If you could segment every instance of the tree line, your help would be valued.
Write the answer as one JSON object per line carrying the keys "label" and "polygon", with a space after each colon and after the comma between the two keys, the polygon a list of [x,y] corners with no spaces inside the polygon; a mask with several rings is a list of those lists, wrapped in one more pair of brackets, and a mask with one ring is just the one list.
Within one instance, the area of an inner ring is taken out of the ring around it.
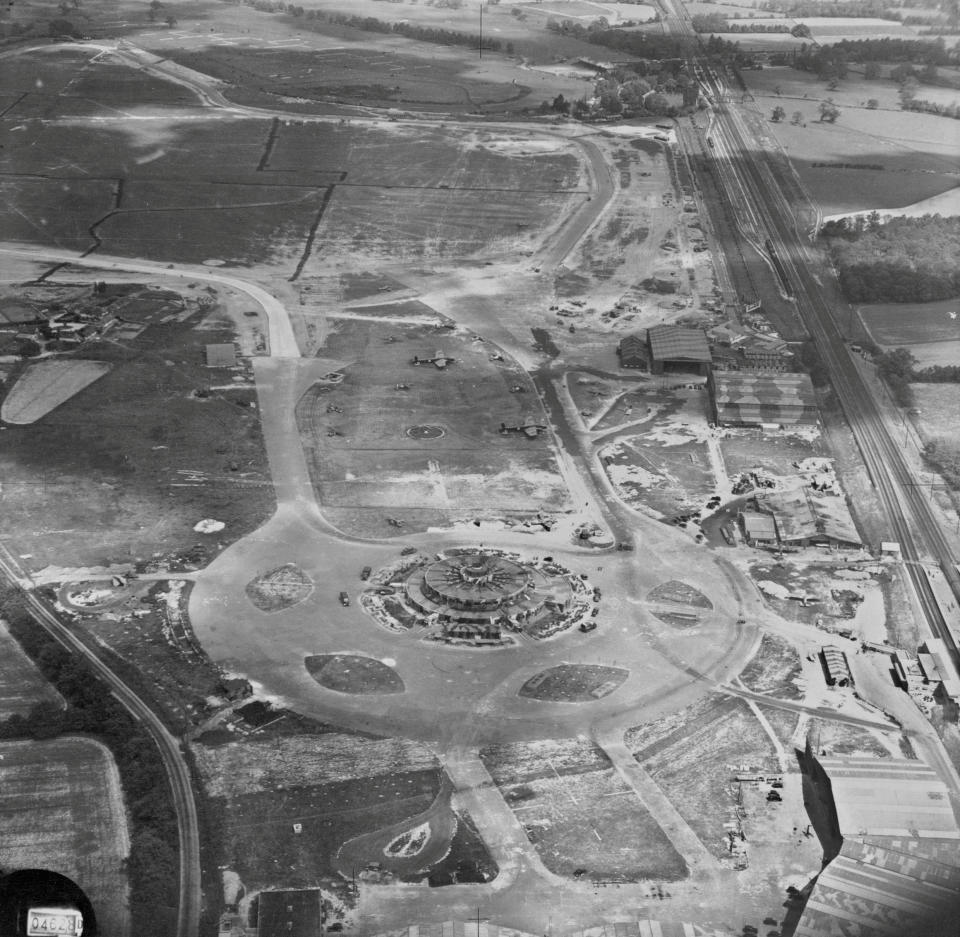
{"label": "tree line", "polygon": [[[166,770],[156,745],[138,721],[134,720],[84,660],[72,655],[35,623],[18,588],[0,590],[0,613],[7,622],[10,633],[68,704],[66,710],[51,702],[36,703],[26,715],[15,714],[0,722],[0,739],[51,739],[64,734],[85,734],[102,740],[113,754],[119,770],[130,827],[130,855],[126,862],[133,932],[149,934],[172,930],[179,898],[179,834]],[[158,922],[169,922],[169,926],[158,927]]]}
{"label": "tree line", "polygon": [[820,234],[826,241],[839,274],[840,284],[848,301],[858,303],[885,302],[927,302],[960,296],[960,269],[955,261],[960,254],[960,218],[944,218],[938,215],[927,215],[915,218],[894,217],[882,222],[875,211],[871,215],[829,221],[822,226]]}

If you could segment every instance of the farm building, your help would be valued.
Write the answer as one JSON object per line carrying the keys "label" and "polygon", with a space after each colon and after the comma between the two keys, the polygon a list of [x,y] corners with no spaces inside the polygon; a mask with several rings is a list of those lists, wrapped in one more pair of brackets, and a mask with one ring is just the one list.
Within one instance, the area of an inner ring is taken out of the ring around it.
{"label": "farm building", "polygon": [[234,367],[236,364],[236,349],[234,343],[218,343],[205,345],[205,359],[207,367],[224,368]]}
{"label": "farm building", "polygon": [[883,935],[920,935],[938,937],[954,936],[960,905],[960,831],[950,803],[949,790],[933,770],[918,760],[838,757],[815,759],[808,748],[801,763],[812,788],[810,815],[824,848],[825,865],[808,896],[795,932],[796,937],[821,937],[825,934],[856,933]]}
{"label": "farm building", "polygon": [[701,329],[687,328],[675,325],[658,325],[647,330],[648,351],[651,371],[657,374],[672,372],[696,373],[703,375],[709,374],[712,359],[705,332]]}
{"label": "farm building", "polygon": [[845,654],[841,649],[833,645],[828,645],[821,648],[821,654],[828,684],[832,686],[849,686],[853,684],[853,680]]}
{"label": "farm building", "polygon": [[768,514],[773,518],[776,528],[777,540],[781,545],[802,547],[814,544],[823,544],[835,547],[859,548],[862,543],[844,499],[840,497],[828,495],[815,495],[806,487],[784,490],[761,490],[756,492],[754,500],[758,510]]}
{"label": "farm building", "polygon": [[812,383],[806,374],[788,373],[776,374],[753,371],[711,373],[708,380],[715,422],[720,425],[745,426],[768,426],[813,425],[818,422],[818,410]]}
{"label": "farm building", "polygon": [[640,335],[633,334],[622,337],[617,350],[621,367],[649,370],[649,361],[647,353],[647,343]]}
{"label": "farm building", "polygon": [[258,937],[321,937],[324,933],[324,914],[322,904],[322,892],[318,889],[304,889],[300,890],[264,891],[259,894],[258,928]]}

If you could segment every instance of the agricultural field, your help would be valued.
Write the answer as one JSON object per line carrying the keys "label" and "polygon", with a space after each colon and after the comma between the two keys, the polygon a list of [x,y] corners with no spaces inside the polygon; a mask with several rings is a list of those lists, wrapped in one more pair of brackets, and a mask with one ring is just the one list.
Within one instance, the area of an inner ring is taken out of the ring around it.
{"label": "agricultural field", "polygon": [[753,692],[768,694],[784,699],[798,699],[803,695],[796,683],[802,672],[799,654],[794,646],[779,636],[765,633],[762,637],[760,646],[756,654],[739,676],[740,682]]}
{"label": "agricultural field", "polygon": [[[0,454],[6,532],[34,570],[52,563],[62,566],[145,560],[155,553],[177,553],[205,540],[208,556],[261,523],[274,509],[252,386],[244,379],[198,397],[197,390],[210,387],[214,372],[204,366],[203,347],[208,342],[233,341],[235,332],[225,312],[234,301],[230,296],[187,289],[184,314],[170,318],[168,293],[143,293],[138,335],[126,341],[87,341],[73,357],[110,366],[109,372],[30,426],[7,425]],[[198,535],[192,527],[203,518],[214,518],[227,524],[222,535]],[[55,295],[63,281],[48,280]],[[75,272],[65,277],[76,288]],[[238,365],[236,376],[242,376],[246,366]]]}
{"label": "agricultural field", "polygon": [[28,364],[7,391],[0,406],[0,420],[11,425],[28,425],[34,423],[79,393],[85,388],[109,372],[110,363],[76,358],[60,358]]}
{"label": "agricultural field", "polygon": [[4,719],[16,714],[25,716],[36,704],[45,703],[63,707],[64,702],[61,696],[43,677],[32,661],[24,652],[18,642],[11,637],[4,622],[0,619],[0,719]]}
{"label": "agricultural field", "polygon": [[[956,186],[954,155],[960,130],[956,121],[941,116],[900,111],[892,82],[848,79],[833,93],[814,77],[785,67],[743,72],[769,130],[791,161],[807,191],[827,215],[875,209],[900,208],[940,194]],[[834,124],[819,122],[818,103],[832,97],[840,109],[840,116]],[[778,124],[769,119],[774,106],[783,106],[788,118]],[[881,170],[840,168],[839,163],[882,166]],[[866,102],[875,97],[880,103],[879,109],[867,109]],[[801,124],[793,124],[793,113],[801,113]]]}
{"label": "agricultural field", "polygon": [[[910,347],[910,351],[923,353],[922,345],[938,343],[954,343],[960,340],[960,299],[952,299],[935,302],[923,303],[868,304],[858,307],[858,314],[871,339],[879,345],[888,347]],[[918,350],[910,346],[922,346]]]}
{"label": "agricultural field", "polygon": [[79,884],[96,908],[100,933],[108,934],[128,933],[127,885],[124,864],[130,848],[126,816],[118,772],[112,756],[102,744],[87,738],[62,737],[53,741],[0,742],[0,862],[2,868],[39,868],[61,873]]}
{"label": "agricultural field", "polygon": [[637,760],[661,787],[666,795],[708,849],[721,859],[729,854],[723,825],[734,811],[734,793],[729,782],[733,773],[732,765],[748,765],[760,771],[777,771],[774,746],[743,700],[713,696],[705,698],[682,712],[655,723],[628,730],[625,740]]}
{"label": "agricultural field", "polygon": [[579,869],[584,877],[606,881],[674,881],[687,877],[686,865],[654,819],[608,761],[604,753],[586,739],[574,739],[505,744],[480,750],[482,759],[549,870],[571,878]]}
{"label": "agricultural field", "polygon": [[921,412],[915,422],[919,424],[920,433],[924,439],[951,440],[960,445],[960,434],[958,434],[957,415],[960,411],[960,384],[912,384],[912,388],[914,392],[917,408]]}
{"label": "agricultural field", "polygon": [[[365,523],[364,516],[375,513],[379,532],[387,531],[385,515],[419,527],[426,511],[430,517],[525,515],[538,510],[564,510],[568,497],[547,439],[542,435],[534,440],[519,432],[498,433],[501,421],[516,426],[535,405],[527,395],[509,393],[520,373],[505,363],[490,360],[491,344],[463,340],[447,329],[391,323],[387,332],[377,323],[343,320],[325,345],[325,356],[351,363],[341,384],[316,384],[298,403],[297,420],[319,502],[331,506],[328,516],[346,530]],[[453,360],[442,370],[431,363],[412,365],[413,356],[433,357],[438,349]],[[437,427],[420,433],[418,427]]]}

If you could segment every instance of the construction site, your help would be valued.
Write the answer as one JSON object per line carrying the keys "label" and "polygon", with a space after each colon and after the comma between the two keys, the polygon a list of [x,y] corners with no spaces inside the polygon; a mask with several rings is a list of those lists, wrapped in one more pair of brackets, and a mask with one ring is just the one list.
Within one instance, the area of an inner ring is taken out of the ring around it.
{"label": "construction site", "polygon": [[[294,11],[246,3],[117,8],[84,0],[85,38],[35,36],[0,62],[12,89],[0,167],[20,184],[0,253],[9,272],[0,288],[1,566],[21,629],[62,626],[76,658],[99,662],[97,696],[125,705],[157,745],[157,776],[174,794],[160,827],[182,865],[157,863],[173,936],[272,937],[290,933],[592,937],[824,937],[946,937],[957,918],[960,690],[950,636],[928,622],[957,620],[950,577],[882,507],[889,490],[835,387],[810,365],[808,296],[753,192],[781,163],[746,179],[731,155],[731,109],[747,113],[735,131],[768,139],[755,110],[716,93],[720,77],[595,43],[600,12],[619,37],[652,22],[658,42],[685,34],[686,14],[622,3],[483,4],[498,49],[435,40],[474,27],[465,6],[357,1],[348,14],[321,0]],[[63,854],[37,857],[93,895],[118,937],[143,920],[144,800],[132,801],[128,761],[106,801],[92,794],[114,763],[71,737],[35,742],[16,734],[36,714],[71,725],[78,680],[55,683],[49,650],[10,636],[16,678],[0,706],[8,753],[3,868],[34,861],[10,818],[27,809]],[[604,114],[612,80],[650,60],[672,116]],[[57,763],[82,765],[83,791],[25,782],[44,744]],[[97,841],[83,839],[82,804],[97,810]],[[901,430],[894,408],[870,424]]]}

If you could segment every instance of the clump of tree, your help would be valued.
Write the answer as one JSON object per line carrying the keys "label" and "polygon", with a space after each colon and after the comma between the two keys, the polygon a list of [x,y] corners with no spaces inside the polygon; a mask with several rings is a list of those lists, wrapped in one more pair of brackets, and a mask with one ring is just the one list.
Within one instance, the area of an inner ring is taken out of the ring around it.
{"label": "clump of tree", "polygon": [[846,299],[856,303],[885,302],[927,302],[960,296],[960,270],[955,260],[960,254],[960,218],[944,218],[938,215],[928,215],[916,218],[894,217],[882,222],[876,212],[866,217],[851,217],[825,223],[819,233],[827,241]]}
{"label": "clump of tree", "polygon": [[84,661],[66,651],[32,620],[18,589],[0,589],[0,613],[8,624],[9,631],[67,703],[66,710],[49,702],[37,703],[26,716],[15,714],[0,722],[0,739],[49,739],[64,734],[81,733],[99,738],[109,746],[119,768],[130,826],[131,853],[127,863],[133,932],[146,934],[173,931],[173,915],[178,904],[179,883],[178,830],[165,768],[156,745],[139,723],[134,720]]}
{"label": "clump of tree", "polygon": [[914,375],[916,360],[910,351],[904,348],[897,348],[876,356],[874,360],[880,377],[885,381],[895,402],[901,407],[911,407],[914,402],[914,395],[911,385]]}
{"label": "clump of tree", "polygon": [[834,103],[832,99],[828,99],[820,103],[818,107],[821,122],[835,123],[840,115],[840,109]]}
{"label": "clump of tree", "polygon": [[813,340],[808,338],[799,348],[799,360],[803,368],[807,371],[814,386],[821,388],[827,387],[830,383],[829,372]]}

